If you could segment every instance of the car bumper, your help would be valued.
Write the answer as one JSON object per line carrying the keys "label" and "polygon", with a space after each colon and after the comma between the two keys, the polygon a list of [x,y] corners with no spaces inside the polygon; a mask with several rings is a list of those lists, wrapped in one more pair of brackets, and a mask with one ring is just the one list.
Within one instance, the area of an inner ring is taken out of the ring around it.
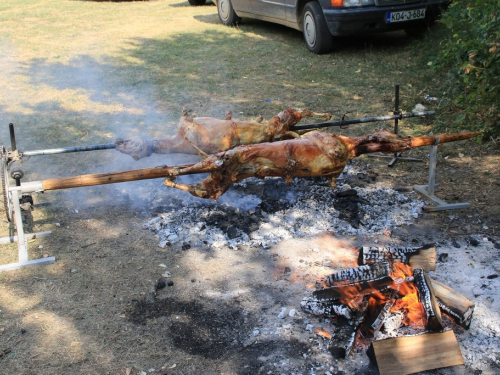
{"label": "car bumper", "polygon": [[[442,10],[445,9],[448,3],[440,0],[428,2],[405,5],[379,7],[339,8],[326,7],[322,8],[330,31],[334,36],[359,34],[369,32],[385,31],[403,29],[419,22],[427,22],[438,17]],[[386,23],[386,13],[391,12],[405,11],[412,10],[421,9],[426,7],[426,18],[404,22]]]}

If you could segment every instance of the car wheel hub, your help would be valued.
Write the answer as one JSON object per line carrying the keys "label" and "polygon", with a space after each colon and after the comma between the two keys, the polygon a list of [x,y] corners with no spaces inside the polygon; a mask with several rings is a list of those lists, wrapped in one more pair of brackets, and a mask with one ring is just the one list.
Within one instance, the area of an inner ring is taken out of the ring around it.
{"label": "car wheel hub", "polygon": [[222,18],[226,20],[228,17],[228,6],[226,1],[224,0],[220,0],[220,14]]}
{"label": "car wheel hub", "polygon": [[316,36],[315,23],[313,18],[311,14],[307,12],[304,18],[304,33],[307,44],[311,46],[314,46],[316,41]]}

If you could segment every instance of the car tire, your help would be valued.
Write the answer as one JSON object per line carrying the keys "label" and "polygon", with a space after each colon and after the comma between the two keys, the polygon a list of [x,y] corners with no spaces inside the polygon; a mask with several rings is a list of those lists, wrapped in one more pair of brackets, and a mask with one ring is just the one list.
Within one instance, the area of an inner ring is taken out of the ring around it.
{"label": "car tire", "polygon": [[188,0],[188,1],[191,6],[200,6],[205,4],[206,2],[206,0]]}
{"label": "car tire", "polygon": [[217,0],[217,9],[219,18],[222,23],[227,26],[234,26],[239,23],[240,23],[241,19],[235,12],[230,0]]}
{"label": "car tire", "polygon": [[315,54],[324,54],[332,51],[333,47],[333,37],[329,30],[321,7],[318,2],[313,1],[306,4],[303,14],[303,33],[305,42],[308,49]]}

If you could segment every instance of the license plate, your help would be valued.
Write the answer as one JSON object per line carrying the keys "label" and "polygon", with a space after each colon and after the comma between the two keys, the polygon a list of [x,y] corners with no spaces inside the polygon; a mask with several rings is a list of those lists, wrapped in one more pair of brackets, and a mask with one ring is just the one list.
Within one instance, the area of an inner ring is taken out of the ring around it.
{"label": "license plate", "polygon": [[390,12],[386,13],[386,23],[403,22],[409,21],[412,20],[421,19],[425,18],[425,13],[426,9],[424,7],[423,9],[409,10],[411,11]]}

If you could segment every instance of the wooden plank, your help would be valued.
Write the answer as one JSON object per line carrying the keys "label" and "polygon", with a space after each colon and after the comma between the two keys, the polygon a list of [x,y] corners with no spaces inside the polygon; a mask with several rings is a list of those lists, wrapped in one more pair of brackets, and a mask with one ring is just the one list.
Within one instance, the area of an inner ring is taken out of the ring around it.
{"label": "wooden plank", "polygon": [[423,371],[452,366],[463,365],[464,363],[454,332],[450,330],[442,333],[428,333],[416,336],[408,336],[377,341],[373,343],[368,350],[368,354],[370,358],[378,367],[380,375],[401,375],[412,374]]}

